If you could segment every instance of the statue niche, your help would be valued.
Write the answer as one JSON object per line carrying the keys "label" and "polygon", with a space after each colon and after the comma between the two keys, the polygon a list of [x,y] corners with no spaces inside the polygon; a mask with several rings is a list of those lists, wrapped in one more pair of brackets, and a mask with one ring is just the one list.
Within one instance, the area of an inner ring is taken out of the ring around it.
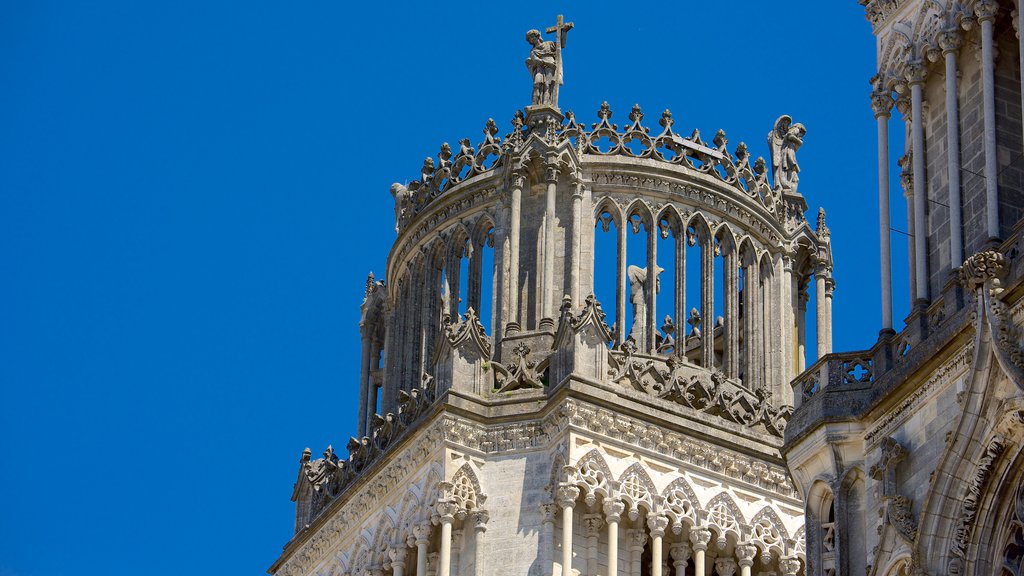
{"label": "statue niche", "polygon": [[630,286],[630,298],[633,305],[633,323],[629,336],[637,345],[640,350],[649,350],[647,339],[648,311],[648,304],[651,288],[657,294],[660,290],[660,275],[665,269],[655,266],[654,282],[652,287],[648,277],[648,269],[633,265],[628,267],[627,276]]}

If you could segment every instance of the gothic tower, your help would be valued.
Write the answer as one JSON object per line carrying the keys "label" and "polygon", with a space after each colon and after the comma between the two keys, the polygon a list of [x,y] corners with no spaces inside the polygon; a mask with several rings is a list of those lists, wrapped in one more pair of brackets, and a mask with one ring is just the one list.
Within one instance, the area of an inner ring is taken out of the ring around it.
{"label": "gothic tower", "polygon": [[[489,119],[476,147],[467,138],[424,161],[418,181],[393,187],[397,237],[389,255],[385,279],[368,278],[361,322],[363,355],[357,431],[342,456],[329,446],[320,459],[304,451],[292,498],[297,506],[294,537],[269,572],[279,576],[433,575],[614,576],[803,574],[804,565],[803,506],[779,451],[793,403],[790,380],[804,369],[808,288],[816,289],[817,349],[830,352],[831,252],[823,211],[812,228],[799,184],[797,154],[806,130],[787,116],[778,118],[768,136],[771,162],[753,157],[744,142],[730,148],[722,130],[706,143],[697,130],[684,136],[666,109],[652,129],[637,105],[620,128],[606,103],[594,123],[583,123],[558,106],[563,51],[572,24],[559,19],[547,32],[529,31],[532,103],[514,116],[506,135]],[[604,287],[614,299],[601,305],[596,296]]]}

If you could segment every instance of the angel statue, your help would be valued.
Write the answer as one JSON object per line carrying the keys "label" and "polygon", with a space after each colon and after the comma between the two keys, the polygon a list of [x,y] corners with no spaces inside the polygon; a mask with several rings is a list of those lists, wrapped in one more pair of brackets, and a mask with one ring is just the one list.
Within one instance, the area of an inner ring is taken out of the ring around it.
{"label": "angel statue", "polygon": [[783,193],[797,194],[800,168],[796,160],[796,153],[802,144],[806,129],[801,123],[792,123],[792,118],[786,114],[777,119],[773,129],[768,136],[768,142],[771,153],[771,157],[775,189]]}
{"label": "angel statue", "polygon": [[412,194],[406,187],[399,183],[393,183],[390,190],[395,202],[395,227],[396,233],[400,232],[411,215],[412,209]]}
{"label": "angel statue", "polygon": [[648,277],[648,269],[632,265],[627,268],[627,275],[630,285],[630,296],[633,307],[633,325],[630,332],[630,337],[633,338],[640,350],[647,350],[647,336],[648,312],[647,307],[649,290],[654,289],[656,293],[660,291],[660,275],[663,271],[662,267],[655,266],[654,287],[651,286]]}
{"label": "angel statue", "polygon": [[533,80],[532,106],[545,105],[557,108],[558,88],[563,82],[561,52],[565,45],[566,34],[573,27],[573,23],[566,23],[560,14],[555,26],[545,29],[549,33],[555,33],[555,41],[544,41],[539,30],[531,29],[526,34],[526,39],[532,48],[526,64]]}

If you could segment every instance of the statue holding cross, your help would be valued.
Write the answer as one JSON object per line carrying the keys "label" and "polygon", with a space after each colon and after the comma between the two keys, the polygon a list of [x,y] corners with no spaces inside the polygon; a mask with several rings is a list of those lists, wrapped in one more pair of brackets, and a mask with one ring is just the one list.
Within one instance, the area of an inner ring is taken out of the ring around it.
{"label": "statue holding cross", "polygon": [[561,53],[565,45],[567,32],[574,27],[573,23],[564,22],[563,16],[559,15],[555,26],[547,28],[545,32],[555,34],[555,41],[544,41],[540,32],[534,28],[526,33],[526,39],[533,47],[527,60],[526,64],[533,80],[533,88],[532,105],[558,107],[558,88],[563,82],[562,62]]}

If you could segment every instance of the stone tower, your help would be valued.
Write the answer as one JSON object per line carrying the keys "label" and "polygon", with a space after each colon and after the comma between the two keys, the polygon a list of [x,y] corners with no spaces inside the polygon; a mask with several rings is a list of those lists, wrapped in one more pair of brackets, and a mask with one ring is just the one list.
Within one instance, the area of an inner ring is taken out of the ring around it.
{"label": "stone tower", "polygon": [[[860,0],[877,41],[877,72],[871,80],[870,102],[877,122],[881,255],[881,332],[870,349],[825,355],[793,382],[796,409],[787,428],[784,452],[791,472],[805,500],[808,575],[1021,575],[1024,571],[1024,315],[1024,149],[1022,145],[1022,78],[1024,14],[1019,3],[1011,0]],[[907,204],[908,222],[894,224],[910,233],[910,252],[894,265],[908,270],[910,313],[901,326],[893,324],[889,206],[891,188],[901,188]],[[902,174],[898,184],[890,187],[889,168],[896,158]],[[903,146],[890,146],[890,123],[905,136]]]}
{"label": "stone tower", "polygon": [[[705,143],[698,130],[684,136],[666,109],[651,128],[637,105],[620,128],[606,103],[589,125],[558,106],[563,52],[571,25],[560,18],[550,29],[527,33],[533,103],[514,115],[507,134],[489,119],[476,147],[468,138],[424,161],[418,181],[392,187],[398,236],[390,252],[385,279],[368,278],[361,322],[363,359],[357,431],[343,456],[329,446],[319,459],[304,451],[293,495],[297,507],[294,537],[269,572],[281,576],[432,575],[615,576],[803,574],[803,507],[781,457],[782,435],[792,408],[790,380],[804,369],[808,288],[815,286],[818,351],[830,352],[831,252],[823,211],[814,227],[806,220],[797,157],[806,130],[786,115],[776,120],[767,138],[771,161],[753,157],[743,142],[731,148],[722,130]],[[615,296],[607,311],[594,295],[603,285]],[[615,247],[606,259],[596,257],[603,245]]]}

